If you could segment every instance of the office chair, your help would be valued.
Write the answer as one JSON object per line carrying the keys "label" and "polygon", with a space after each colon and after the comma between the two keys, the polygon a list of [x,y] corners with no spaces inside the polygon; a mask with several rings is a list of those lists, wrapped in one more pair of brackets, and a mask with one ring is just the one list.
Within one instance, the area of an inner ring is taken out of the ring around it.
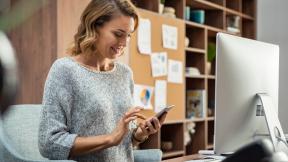
{"label": "office chair", "polygon": [[[33,160],[26,157],[21,154],[15,145],[13,145],[11,140],[5,131],[3,122],[5,114],[8,110],[9,106],[13,103],[17,93],[18,81],[17,63],[14,51],[10,42],[3,32],[0,31],[0,162],[44,162],[49,160],[43,158],[40,161],[40,158]],[[73,162],[68,160],[64,160],[67,162]],[[30,144],[27,144],[27,150]],[[62,160],[55,160],[58,161],[65,162]],[[17,130],[20,127],[16,127]],[[22,136],[24,134],[18,134]],[[35,154],[29,154],[32,156]]]}
{"label": "office chair", "polygon": [[16,96],[18,84],[18,80],[17,63],[15,57],[14,51],[8,39],[3,32],[0,31],[0,115],[2,115],[8,107],[8,106],[12,104]]}
{"label": "office chair", "polygon": [[[24,105],[13,105],[6,111],[5,115],[0,122],[2,122],[2,129],[5,134],[4,138],[6,137],[5,141],[8,141],[10,145],[14,148],[13,152],[17,152],[23,159],[29,159],[41,161],[48,161],[48,159],[42,157],[39,151],[38,144],[38,130],[40,122],[40,118],[39,117],[42,109],[42,105],[38,104],[26,104]],[[157,162],[161,161],[162,156],[162,152],[158,149],[147,149],[143,150],[133,150],[134,162]],[[1,146],[0,149],[0,160],[1,162],[1,157],[6,155],[1,153]],[[71,162],[73,161],[65,160],[67,161]]]}

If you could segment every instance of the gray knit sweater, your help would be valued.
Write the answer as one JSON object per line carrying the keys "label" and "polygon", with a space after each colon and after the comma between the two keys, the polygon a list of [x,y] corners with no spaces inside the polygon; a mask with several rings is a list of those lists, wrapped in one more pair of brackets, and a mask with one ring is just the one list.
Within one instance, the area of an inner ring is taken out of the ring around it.
{"label": "gray knit sweater", "polygon": [[[131,69],[123,63],[116,62],[113,70],[105,72],[98,72],[92,71],[80,65],[69,57],[57,59],[50,69],[45,85],[43,100],[43,110],[41,115],[41,119],[39,131],[39,148],[42,155],[50,159],[68,159],[69,153],[73,145],[76,136],[92,136],[108,134],[112,132],[123,115],[132,105],[133,82]],[[71,157],[71,159],[82,162],[86,161],[105,162],[111,161],[124,162],[128,162],[133,161],[131,134],[130,130],[120,145],[85,155],[76,157]]]}

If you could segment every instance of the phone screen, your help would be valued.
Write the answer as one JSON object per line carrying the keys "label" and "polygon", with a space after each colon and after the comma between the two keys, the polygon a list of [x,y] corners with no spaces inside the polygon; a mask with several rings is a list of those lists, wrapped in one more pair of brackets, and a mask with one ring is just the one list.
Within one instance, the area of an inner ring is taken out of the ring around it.
{"label": "phone screen", "polygon": [[175,105],[172,105],[168,106],[164,108],[159,112],[155,115],[159,120],[162,116],[163,115],[166,113],[168,113],[168,111],[172,109]]}
{"label": "phone screen", "polygon": [[[158,120],[160,120],[162,116],[166,113],[168,113],[168,111],[172,109],[175,105],[172,105],[168,106],[164,108],[154,116],[158,118]],[[155,126],[153,122],[152,121],[151,123],[153,126],[154,128]],[[148,127],[147,128],[148,130]]]}

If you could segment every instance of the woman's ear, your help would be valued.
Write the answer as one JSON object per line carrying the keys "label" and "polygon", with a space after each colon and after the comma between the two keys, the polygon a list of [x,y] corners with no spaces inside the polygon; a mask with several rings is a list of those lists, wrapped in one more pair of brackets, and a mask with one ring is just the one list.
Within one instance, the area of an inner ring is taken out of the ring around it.
{"label": "woman's ear", "polygon": [[96,30],[93,43],[91,47],[91,50],[95,52],[97,50],[97,46],[96,46],[98,38],[99,38],[99,34],[97,30]]}
{"label": "woman's ear", "polygon": [[95,40],[96,42],[99,37],[99,33],[97,29],[96,30],[95,35],[94,39],[95,37]]}

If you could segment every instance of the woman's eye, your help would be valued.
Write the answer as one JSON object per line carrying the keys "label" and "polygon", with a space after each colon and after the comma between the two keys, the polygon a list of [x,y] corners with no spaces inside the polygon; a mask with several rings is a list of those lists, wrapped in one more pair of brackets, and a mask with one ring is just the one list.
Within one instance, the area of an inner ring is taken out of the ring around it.
{"label": "woman's eye", "polygon": [[120,33],[114,33],[115,36],[120,38],[121,36],[122,38],[122,34]]}

